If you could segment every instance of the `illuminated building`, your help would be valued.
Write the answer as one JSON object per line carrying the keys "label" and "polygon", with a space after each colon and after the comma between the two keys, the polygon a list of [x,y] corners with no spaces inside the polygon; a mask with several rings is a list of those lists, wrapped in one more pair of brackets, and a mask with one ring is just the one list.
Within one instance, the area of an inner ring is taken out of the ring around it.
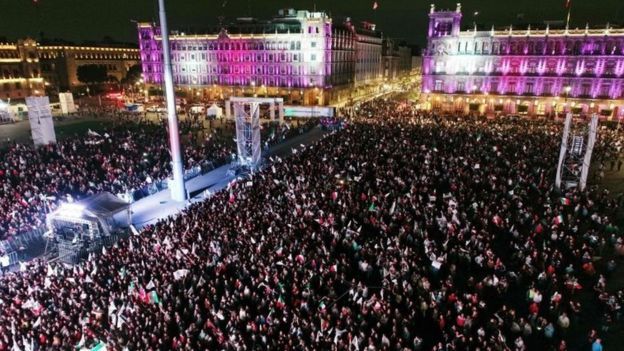
{"label": "illuminated building", "polygon": [[45,89],[44,82],[40,71],[36,49],[36,41],[29,39],[21,40],[16,43],[0,43],[0,99],[23,99],[27,96],[44,94]]}
{"label": "illuminated building", "polygon": [[78,67],[92,64],[106,66],[107,76],[112,77],[119,82],[125,77],[128,71],[132,66],[140,63],[138,49],[125,47],[93,46],[59,45],[42,45],[37,47],[38,56],[40,61],[42,75],[49,84],[62,90],[70,89],[82,85],[77,76]]}
{"label": "illuminated building", "polygon": [[77,70],[79,66],[90,64],[104,65],[107,69],[107,75],[114,77],[119,81],[124,77],[131,66],[139,63],[139,56],[138,49],[134,48],[106,47],[63,45],[42,45],[31,39],[25,39],[12,43],[0,43],[0,99],[23,99],[28,96],[35,95],[44,95],[48,89],[63,91],[81,85],[77,78]]}
{"label": "illuminated building", "polygon": [[550,29],[547,25],[545,29],[528,28],[520,30],[510,27],[503,30],[479,30],[475,28],[465,31],[460,30],[462,16],[460,3],[455,11],[436,11],[432,4],[429,16],[428,45],[424,52],[422,94],[428,108],[460,112],[502,113],[540,115],[550,115],[567,111],[580,115],[599,113],[607,118],[624,117],[624,29],[614,29],[609,26],[599,29]]}
{"label": "illuminated building", "polygon": [[[187,89],[196,95],[219,99],[234,95],[243,96],[272,96],[283,97],[288,103],[313,104],[324,105],[345,97],[353,87],[367,84],[381,78],[381,46],[382,36],[369,22],[357,27],[348,19],[335,24],[324,12],[297,11],[290,9],[280,11],[278,16],[266,22],[244,17],[231,25],[222,27],[207,34],[189,34],[173,31],[170,36],[174,82],[178,88]],[[160,28],[150,23],[138,23],[139,42],[144,80],[148,85],[159,86],[163,83]]]}

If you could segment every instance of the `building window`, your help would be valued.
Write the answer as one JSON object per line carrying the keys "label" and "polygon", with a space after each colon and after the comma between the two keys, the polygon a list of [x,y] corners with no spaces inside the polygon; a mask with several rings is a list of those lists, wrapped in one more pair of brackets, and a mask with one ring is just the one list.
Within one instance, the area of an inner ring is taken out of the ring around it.
{"label": "building window", "polygon": [[498,92],[498,82],[492,82],[490,86],[490,92],[493,94],[497,94]]}
{"label": "building window", "polygon": [[316,54],[311,54],[311,61],[316,61]]}
{"label": "building window", "polygon": [[526,83],[525,88],[525,94],[533,94],[534,90],[534,84],[532,83]]}
{"label": "building window", "polygon": [[437,91],[443,91],[443,81],[441,80],[437,80],[435,81],[434,90]]}
{"label": "building window", "polygon": [[581,88],[581,95],[584,96],[589,96],[591,91],[591,85],[589,84],[583,84]]}

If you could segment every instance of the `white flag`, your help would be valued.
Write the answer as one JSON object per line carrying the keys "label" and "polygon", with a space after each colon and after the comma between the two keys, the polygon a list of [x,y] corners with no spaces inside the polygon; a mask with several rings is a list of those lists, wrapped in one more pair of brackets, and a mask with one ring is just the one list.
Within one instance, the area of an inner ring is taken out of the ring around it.
{"label": "white flag", "polygon": [[187,269],[182,269],[175,271],[173,274],[175,280],[179,280],[185,277],[189,272],[189,270]]}

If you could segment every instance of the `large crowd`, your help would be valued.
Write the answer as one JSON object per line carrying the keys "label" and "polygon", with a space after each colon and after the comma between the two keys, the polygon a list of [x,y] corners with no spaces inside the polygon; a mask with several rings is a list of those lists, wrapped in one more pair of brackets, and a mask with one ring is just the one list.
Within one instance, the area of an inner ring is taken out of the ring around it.
{"label": "large crowd", "polygon": [[[169,148],[166,124],[155,123],[148,120],[138,122],[123,118],[115,118],[103,131],[86,133],[62,139],[58,143],[36,148],[30,144],[11,142],[0,150],[0,157],[3,161],[0,165],[0,239],[5,239],[41,227],[45,220],[45,214],[62,201],[81,198],[104,191],[120,194],[130,194],[134,199],[147,195],[146,188],[169,177],[171,173]],[[210,122],[213,127],[206,127],[203,119],[181,121],[180,128],[182,135],[185,169],[219,166],[231,160],[235,145],[233,140],[234,122]],[[300,128],[289,128],[273,124],[264,125],[263,136],[267,147],[299,133],[301,128],[311,128],[313,122],[301,123]]]}
{"label": "large crowd", "polygon": [[[622,232],[614,222],[620,203],[609,193],[592,187],[585,191],[558,191],[553,185],[561,128],[558,123],[501,119],[492,121],[419,114],[406,104],[377,100],[359,107],[358,119],[284,159],[275,156],[262,172],[230,184],[226,190],[117,244],[73,267],[36,261],[22,271],[0,279],[0,350],[68,350],[106,346],[108,350],[556,350],[602,350],[602,338],[612,324],[620,322],[624,293],[608,289],[608,280],[619,262],[610,256],[623,250]],[[607,153],[620,139],[619,133],[603,131],[595,152],[599,161],[609,165]],[[579,325],[587,325],[588,310],[601,314],[597,321],[578,337]]]}

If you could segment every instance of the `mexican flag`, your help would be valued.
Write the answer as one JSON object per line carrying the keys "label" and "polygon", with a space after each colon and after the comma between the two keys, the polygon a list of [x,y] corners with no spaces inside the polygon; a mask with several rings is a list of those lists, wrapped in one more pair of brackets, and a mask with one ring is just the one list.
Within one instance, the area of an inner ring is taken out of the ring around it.
{"label": "mexican flag", "polygon": [[561,197],[563,198],[560,198],[560,204],[565,206],[569,206],[571,204],[571,200],[565,197]]}
{"label": "mexican flag", "polygon": [[558,224],[562,224],[564,219],[562,215],[558,215],[558,216],[554,218],[553,222],[558,225]]}
{"label": "mexican flag", "polygon": [[150,303],[151,302],[155,304],[160,304],[161,302],[161,301],[156,291],[152,291],[149,296]]}

